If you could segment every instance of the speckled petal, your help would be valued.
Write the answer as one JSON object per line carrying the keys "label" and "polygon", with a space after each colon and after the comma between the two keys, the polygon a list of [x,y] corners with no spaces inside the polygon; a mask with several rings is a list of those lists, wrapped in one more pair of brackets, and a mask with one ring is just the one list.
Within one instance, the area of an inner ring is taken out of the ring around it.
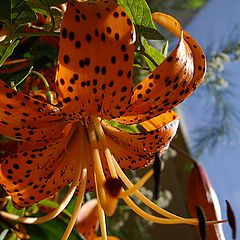
{"label": "speckled petal", "polygon": [[61,132],[63,128],[66,124],[61,119],[59,108],[54,106],[38,100],[18,92],[9,87],[8,85],[1,81],[0,82],[0,134],[2,134],[16,139],[25,141],[38,140],[46,141],[55,137]]}
{"label": "speckled petal", "polygon": [[59,105],[63,112],[63,116],[67,119],[78,119],[87,118],[90,116],[98,116],[107,119],[121,116],[126,110],[132,95],[132,75],[134,44],[133,45],[134,32],[134,28],[132,23],[123,9],[114,0],[105,1],[101,0],[94,2],[85,2],[69,1],[68,7],[62,22],[60,42],[60,47],[56,80],[57,91],[59,95]]}
{"label": "speckled petal", "polygon": [[131,133],[122,131],[104,122],[102,124],[104,128],[106,135],[108,144],[111,152],[115,157],[123,169],[133,169],[145,167],[152,164],[154,159],[154,155],[158,150],[162,154],[168,147],[170,142],[176,133],[178,126],[179,121],[177,115],[171,111],[150,120],[144,122],[140,124],[144,130],[140,133]]}
{"label": "speckled petal", "polygon": [[[12,155],[5,159],[0,166],[0,182],[12,198],[14,205],[19,208],[30,206],[30,205],[54,194],[59,190],[72,181],[74,174],[74,170],[79,162],[81,156],[79,152],[79,141],[77,141],[76,127],[69,128],[69,126],[63,137],[56,140],[47,145],[42,145],[41,147],[29,149],[26,151],[22,151]],[[26,147],[22,146],[20,147],[23,149]],[[22,145],[27,145],[27,142]]]}
{"label": "speckled petal", "polygon": [[198,44],[189,34],[182,30],[181,25],[172,17],[168,15],[160,13],[155,13],[153,16],[153,20],[162,25],[177,36],[180,40],[177,46],[169,56],[147,77],[135,87],[131,102],[131,106],[122,118],[118,119],[119,122],[127,124],[137,123],[156,116],[167,111],[180,103],[192,93],[201,83],[205,74],[206,62],[204,54],[201,48]]}

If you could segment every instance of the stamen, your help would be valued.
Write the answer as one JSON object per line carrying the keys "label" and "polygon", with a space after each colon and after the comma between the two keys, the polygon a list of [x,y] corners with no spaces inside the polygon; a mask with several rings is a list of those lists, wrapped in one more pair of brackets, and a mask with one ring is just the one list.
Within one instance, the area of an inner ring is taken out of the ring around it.
{"label": "stamen", "polygon": [[[168,219],[155,217],[145,212],[141,209],[128,197],[124,197],[124,201],[128,204],[130,208],[142,217],[150,221],[157,222],[155,223],[170,224],[181,224],[198,225],[198,219],[194,218],[183,218],[169,212],[161,208],[155,204],[142,194],[139,190],[135,190],[134,194],[146,205],[153,210],[161,215],[170,218]],[[134,187],[134,186],[124,173],[118,164],[114,156],[112,156],[115,167],[118,174],[121,179],[128,188]],[[220,223],[227,222],[227,220],[223,220],[221,221],[207,221],[206,224],[209,225]]]}
{"label": "stamen", "polygon": [[98,185],[99,186],[97,191],[99,195],[99,198],[102,208],[105,204],[106,200],[106,196],[104,190],[104,185],[106,181],[102,166],[101,161],[99,150],[98,148],[96,136],[93,124],[91,123],[90,122],[89,129],[90,129],[89,134],[90,144],[92,155],[93,160],[94,164],[94,172],[96,177],[96,181],[95,181]]}
{"label": "stamen", "polygon": [[118,198],[121,190],[122,188],[122,184],[121,180],[120,180],[117,178],[109,178],[105,183],[105,188],[106,190],[112,198]]}
{"label": "stamen", "polygon": [[99,200],[98,183],[97,181],[96,174],[94,174],[95,185],[96,189],[97,200],[98,206],[98,212],[100,225],[101,233],[102,237],[100,238],[103,240],[107,240],[107,232],[106,227],[105,214],[103,209]]}
{"label": "stamen", "polygon": [[122,181],[117,178],[110,178],[109,180],[108,178],[105,184],[105,189],[106,197],[108,205],[108,212],[105,214],[108,216],[112,216],[114,213],[117,207],[119,195],[120,195],[122,188]]}
{"label": "stamen", "polygon": [[202,240],[206,240],[207,238],[206,222],[206,216],[204,211],[201,207],[197,206],[196,207],[196,211],[199,222],[198,227],[200,235]]}
{"label": "stamen", "polygon": [[[143,218],[149,221],[154,222],[160,224],[183,224],[184,222],[180,219],[174,219],[162,218],[154,216],[146,212],[141,209],[128,197],[124,197],[123,199],[130,208],[136,213]],[[192,225],[198,225],[198,222],[197,222]]]}
{"label": "stamen", "polygon": [[62,240],[67,240],[75,224],[80,211],[80,210],[83,200],[85,192],[87,179],[87,167],[89,163],[88,162],[88,150],[87,152],[85,151],[86,145],[86,139],[84,134],[80,137],[78,138],[82,139],[80,147],[80,154],[82,154],[82,159],[80,159],[80,162],[82,162],[82,166],[81,183],[80,185],[76,203],[74,209],[72,216],[66,229],[61,239]]}
{"label": "stamen", "polygon": [[85,165],[82,171],[82,181],[80,185],[79,192],[77,197],[77,201],[75,205],[74,211],[69,223],[66,230],[65,231],[63,237],[62,235],[62,240],[67,240],[75,224],[77,218],[79,214],[80,209],[82,204],[85,191],[86,187],[87,175],[87,169]]}
{"label": "stamen", "polygon": [[[161,208],[155,204],[143,195],[140,191],[136,190],[134,193],[142,202],[150,208],[163,216],[167,217],[171,219],[178,219],[182,221],[183,222],[191,224],[191,223],[194,224],[198,223],[198,220],[196,219],[187,219],[180,217],[165,210]],[[114,157],[113,158],[114,164],[117,172],[119,176],[124,183],[128,188],[132,188],[134,186],[121,169]]]}
{"label": "stamen", "polygon": [[120,194],[120,197],[123,198],[127,196],[129,196],[136,193],[135,192],[135,191],[142,187],[149,179],[153,174],[154,172],[155,171],[151,169],[151,170],[146,173],[136,184],[131,187]]}

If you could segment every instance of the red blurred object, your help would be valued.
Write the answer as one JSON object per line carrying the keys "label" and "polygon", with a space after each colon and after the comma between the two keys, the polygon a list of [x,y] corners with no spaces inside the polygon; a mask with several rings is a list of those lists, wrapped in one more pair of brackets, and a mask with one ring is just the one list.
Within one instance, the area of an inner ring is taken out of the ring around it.
{"label": "red blurred object", "polygon": [[[221,212],[219,202],[216,194],[209,179],[205,170],[198,163],[194,162],[194,166],[190,173],[189,177],[188,194],[188,204],[190,213],[192,217],[196,217],[196,206],[200,206],[204,210],[207,220],[221,220]],[[213,225],[207,225],[207,233],[208,239],[213,240],[225,240],[222,228],[222,224],[217,224]],[[200,236],[199,237],[201,240]]]}

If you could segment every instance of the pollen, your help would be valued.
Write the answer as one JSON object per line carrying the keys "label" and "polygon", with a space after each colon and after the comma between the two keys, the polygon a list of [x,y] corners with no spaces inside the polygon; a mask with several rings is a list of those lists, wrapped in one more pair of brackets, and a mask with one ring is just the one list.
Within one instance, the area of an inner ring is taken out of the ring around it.
{"label": "pollen", "polygon": [[117,178],[108,178],[105,183],[105,190],[112,196],[110,197],[116,198],[118,197],[121,191],[122,186],[122,182]]}

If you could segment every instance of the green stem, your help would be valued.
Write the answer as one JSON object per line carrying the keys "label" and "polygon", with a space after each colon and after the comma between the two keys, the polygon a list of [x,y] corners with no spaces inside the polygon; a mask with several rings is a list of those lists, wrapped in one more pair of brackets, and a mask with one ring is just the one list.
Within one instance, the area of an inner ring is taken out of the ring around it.
{"label": "green stem", "polygon": [[59,33],[55,32],[27,32],[23,33],[20,33],[14,34],[9,38],[7,39],[8,41],[13,40],[24,37],[32,37],[47,36],[52,36],[59,37]]}
{"label": "green stem", "polygon": [[31,73],[36,75],[41,79],[44,84],[46,88],[46,97],[49,103],[52,103],[53,99],[53,96],[51,92],[50,87],[47,81],[44,76],[40,73],[36,71],[32,70]]}
{"label": "green stem", "polygon": [[133,67],[143,70],[149,71],[151,70],[147,67],[143,66],[139,64],[133,64]]}
{"label": "green stem", "polygon": [[44,76],[40,73],[36,71],[32,70],[31,73],[31,74],[35,74],[36,75],[41,79],[44,84],[44,85],[48,91],[49,90],[50,90],[49,84],[48,83]]}
{"label": "green stem", "polygon": [[[135,52],[144,56],[149,59],[152,63],[153,65],[154,63],[155,67],[158,67],[158,65],[152,57],[145,52],[145,49],[143,45],[141,39],[141,37],[138,33],[137,36],[137,49],[136,47]],[[138,49],[139,46],[139,51]]]}
{"label": "green stem", "polygon": [[156,67],[160,66],[155,62],[153,58],[145,52],[141,50],[135,50],[135,52],[140,54],[144,56],[149,59],[152,63],[152,64],[156,65],[154,66]]}
{"label": "green stem", "polygon": [[33,66],[32,66],[29,71],[24,78],[15,85],[11,84],[11,86],[15,91],[16,89],[16,87],[24,81],[30,74],[34,74],[38,76],[42,81],[44,85],[46,88],[46,97],[49,103],[52,103],[53,99],[53,96],[51,92],[50,87],[45,77],[40,73],[31,69],[33,69]]}
{"label": "green stem", "polygon": [[32,66],[29,71],[24,77],[24,78],[17,83],[18,84],[12,85],[11,83],[11,87],[15,90],[16,90],[16,87],[20,84],[30,75],[33,68],[33,66]]}

